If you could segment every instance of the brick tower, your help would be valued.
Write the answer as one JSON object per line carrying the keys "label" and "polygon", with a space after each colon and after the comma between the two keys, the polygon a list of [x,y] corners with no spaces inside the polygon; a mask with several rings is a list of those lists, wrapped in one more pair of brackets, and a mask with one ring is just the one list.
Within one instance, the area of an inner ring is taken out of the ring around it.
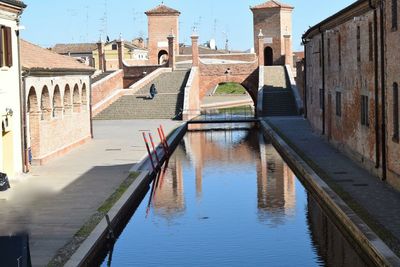
{"label": "brick tower", "polygon": [[293,65],[292,39],[292,13],[294,7],[275,0],[272,0],[265,3],[252,7],[251,10],[253,13],[254,41],[254,47],[258,56],[259,36],[261,30],[264,37],[264,59],[265,65],[282,65],[287,64],[291,66]]}
{"label": "brick tower", "polygon": [[162,4],[144,13],[148,16],[148,36],[149,40],[148,42],[149,56],[150,64],[159,64],[168,54],[168,38],[171,34],[175,36],[174,52],[175,56],[179,54],[179,18],[180,12],[176,10]]}

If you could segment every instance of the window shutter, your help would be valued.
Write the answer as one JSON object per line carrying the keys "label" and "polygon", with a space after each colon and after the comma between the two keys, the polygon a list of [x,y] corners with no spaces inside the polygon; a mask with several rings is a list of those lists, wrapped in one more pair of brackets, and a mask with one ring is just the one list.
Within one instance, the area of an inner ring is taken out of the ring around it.
{"label": "window shutter", "polygon": [[12,32],[10,27],[5,27],[5,41],[6,47],[5,51],[6,55],[6,65],[7,67],[11,67],[13,65],[12,48]]}
{"label": "window shutter", "polygon": [[3,41],[3,35],[4,37],[3,32],[4,26],[0,25],[0,67],[3,67],[4,65],[3,58],[4,53],[3,48],[4,48],[3,43],[4,39]]}

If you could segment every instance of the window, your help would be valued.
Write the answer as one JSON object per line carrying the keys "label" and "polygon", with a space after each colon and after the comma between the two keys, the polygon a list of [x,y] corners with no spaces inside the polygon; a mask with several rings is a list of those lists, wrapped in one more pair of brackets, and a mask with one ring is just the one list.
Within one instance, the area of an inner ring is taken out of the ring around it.
{"label": "window", "polygon": [[320,69],[322,66],[322,52],[323,54],[322,49],[322,41],[320,41],[319,44],[319,63]]}
{"label": "window", "polygon": [[323,109],[324,105],[324,94],[323,89],[320,89],[319,94],[320,109]]}
{"label": "window", "polygon": [[369,115],[368,100],[368,96],[361,95],[361,125],[368,127],[369,127]]}
{"label": "window", "polygon": [[360,48],[361,44],[361,33],[360,26],[357,26],[357,62],[361,62],[361,46]]}
{"label": "window", "polygon": [[341,52],[342,54],[341,43],[341,36],[339,33],[338,38],[338,54],[339,60],[338,59],[339,68],[342,64],[342,57]]}
{"label": "window", "polygon": [[397,1],[399,0],[393,0],[391,1],[392,3],[392,30],[395,31],[397,30],[398,26],[398,10]]}
{"label": "window", "polygon": [[393,87],[393,130],[393,141],[399,143],[399,101],[398,84],[394,82]]}
{"label": "window", "polygon": [[117,44],[112,44],[112,50],[117,50],[118,48],[117,49]]}
{"label": "window", "polygon": [[340,117],[341,117],[342,112],[341,107],[341,92],[336,92],[336,115]]}
{"label": "window", "polygon": [[368,34],[369,41],[369,61],[373,62],[373,52],[374,54],[373,49],[374,49],[373,42],[373,26],[371,22],[370,21],[368,26],[369,30],[369,36]]}
{"label": "window", "polygon": [[12,54],[12,41],[11,28],[9,27],[1,26],[0,24],[0,67],[5,67],[3,66],[11,67],[13,64],[12,59],[13,61]]}

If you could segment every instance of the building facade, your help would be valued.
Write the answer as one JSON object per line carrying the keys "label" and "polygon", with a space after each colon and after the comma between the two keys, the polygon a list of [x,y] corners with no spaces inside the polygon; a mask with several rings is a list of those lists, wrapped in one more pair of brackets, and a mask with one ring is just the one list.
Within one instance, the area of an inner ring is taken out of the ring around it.
{"label": "building facade", "polygon": [[60,156],[91,139],[90,93],[91,89],[90,76],[94,73],[94,69],[76,61],[74,58],[63,56],[25,41],[21,39],[21,59],[23,71],[22,85],[25,93],[26,113],[26,144],[29,160],[28,164],[41,165],[56,157]]}
{"label": "building facade", "polygon": [[[398,134],[399,128],[398,86],[400,69],[398,65],[399,33],[397,29],[398,0],[373,1],[359,0],[351,5],[311,28],[304,34],[303,39],[305,50],[305,58],[304,65],[298,64],[299,71],[304,75],[303,94],[306,105],[306,115],[313,128],[324,136],[339,149],[371,171],[395,187],[400,189],[400,165],[399,161],[400,149]],[[304,66],[304,73],[300,70]]]}
{"label": "building facade", "polygon": [[293,66],[292,34],[292,14],[294,7],[274,0],[272,0],[262,4],[252,7],[253,17],[254,45],[255,50],[258,56],[259,36],[261,32],[264,36],[264,61],[265,65],[288,65]]}
{"label": "building facade", "polygon": [[18,174],[23,171],[23,159],[22,142],[21,113],[22,106],[21,101],[20,78],[20,69],[18,44],[19,40],[19,21],[21,13],[26,6],[21,1],[11,0],[0,0],[0,93],[0,109],[1,125],[0,152],[0,172],[5,173],[11,179],[16,178]]}
{"label": "building facade", "polygon": [[[95,68],[99,70],[100,69],[99,58],[99,46],[102,50],[103,59],[103,63],[106,71],[115,70],[119,69],[118,46],[118,40],[113,41],[103,44],[99,44],[97,48],[93,52],[93,56],[95,59]],[[139,47],[129,42],[121,41],[123,50],[122,59],[126,65],[131,66],[139,66],[148,65],[149,61],[149,53],[147,49]]]}
{"label": "building facade", "polygon": [[168,50],[168,36],[173,35],[175,38],[174,55],[179,55],[179,20],[180,12],[176,10],[166,6],[162,4],[144,13],[148,16],[148,38],[149,60],[151,65],[162,64],[168,61],[168,55],[170,54]]}
{"label": "building facade", "polygon": [[97,49],[97,44],[95,43],[74,43],[70,44],[56,44],[51,50],[61,55],[70,56],[75,58],[82,63],[86,64],[88,66],[94,67],[95,65],[95,58],[93,55],[93,51]]}

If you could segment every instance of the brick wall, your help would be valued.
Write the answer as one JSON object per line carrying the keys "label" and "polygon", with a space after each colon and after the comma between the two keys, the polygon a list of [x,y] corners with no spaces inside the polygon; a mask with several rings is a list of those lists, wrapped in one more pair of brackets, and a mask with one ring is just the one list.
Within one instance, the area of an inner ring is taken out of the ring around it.
{"label": "brick wall", "polygon": [[174,50],[176,55],[180,54],[179,53],[179,16],[168,16],[164,15],[158,16],[154,15],[150,15],[148,18],[148,27],[149,41],[148,45],[149,53],[149,57],[150,63],[148,64],[154,65],[158,64],[158,53],[162,50],[168,51],[168,42],[167,38],[171,33],[171,29],[175,37],[175,46]]}
{"label": "brick wall", "polygon": [[[318,133],[322,133],[322,110],[320,106],[319,91],[322,87],[322,73],[321,56],[325,58],[325,133],[328,140],[366,168],[377,175],[382,176],[383,156],[383,145],[387,150],[387,182],[400,189],[400,164],[397,159],[400,152],[400,146],[397,141],[393,139],[394,126],[393,117],[394,112],[393,83],[399,83],[398,77],[400,56],[397,51],[400,38],[398,32],[391,29],[391,1],[386,1],[385,22],[385,69],[385,98],[382,103],[382,92],[380,32],[380,25],[379,8],[377,13],[378,33],[374,33],[374,14],[366,2],[360,4],[351,10],[347,20],[343,18],[346,14],[342,15],[338,24],[331,22],[331,26],[327,32],[324,28],[324,51],[321,50],[321,33],[311,33],[311,41],[306,45],[307,53],[306,63],[307,73],[307,96],[308,118],[314,128]],[[368,125],[362,125],[361,119],[362,97],[368,97]],[[336,114],[336,93],[341,93],[341,115]],[[378,62],[378,76],[375,75],[375,60],[377,56]],[[374,41],[378,39],[378,52],[374,51]],[[382,117],[385,117],[385,131],[382,127]],[[382,135],[386,136],[386,143],[382,144]],[[385,106],[385,116],[381,115]],[[378,88],[374,85],[377,78]],[[378,126],[377,131],[374,124]],[[375,168],[378,163],[379,168]]]}
{"label": "brick wall", "polygon": [[[247,90],[254,101],[254,103],[257,103],[258,85],[258,62],[252,63],[228,64],[208,64],[200,63],[200,100],[204,97],[208,91],[216,86],[220,83],[225,82],[236,82],[242,84]],[[225,74],[228,72],[230,74]]]}
{"label": "brick wall", "polygon": [[120,89],[124,88],[123,80],[124,76],[124,72],[121,70],[112,74],[108,77],[99,81],[92,85],[92,105],[95,105],[108,96],[113,93],[116,89]]}
{"label": "brick wall", "polygon": [[[228,60],[232,60],[250,62],[257,60],[257,58],[256,54],[250,53],[234,53],[230,54],[201,54],[199,55],[201,59],[215,59]],[[192,55],[179,55],[176,57],[176,61],[179,62],[192,60]]]}
{"label": "brick wall", "polygon": [[[387,132],[387,153],[388,159],[387,163],[388,173],[388,181],[393,184],[398,188],[400,188],[400,163],[399,159],[400,151],[400,145],[394,136],[394,115],[395,111],[400,117],[399,111],[395,110],[394,103],[393,87],[394,83],[400,84],[400,68],[399,64],[400,60],[399,46],[400,42],[400,22],[399,20],[397,29],[392,28],[392,1],[386,1],[386,7],[385,11],[386,15],[386,22],[385,26],[386,30],[386,44],[385,48],[386,58],[385,70],[386,76],[386,90],[387,98],[386,96]],[[400,14],[400,6],[398,3],[398,14]]]}
{"label": "brick wall", "polygon": [[147,66],[124,66],[124,88],[127,88],[147,75],[160,68],[164,67],[166,66],[158,65],[149,65]]}

